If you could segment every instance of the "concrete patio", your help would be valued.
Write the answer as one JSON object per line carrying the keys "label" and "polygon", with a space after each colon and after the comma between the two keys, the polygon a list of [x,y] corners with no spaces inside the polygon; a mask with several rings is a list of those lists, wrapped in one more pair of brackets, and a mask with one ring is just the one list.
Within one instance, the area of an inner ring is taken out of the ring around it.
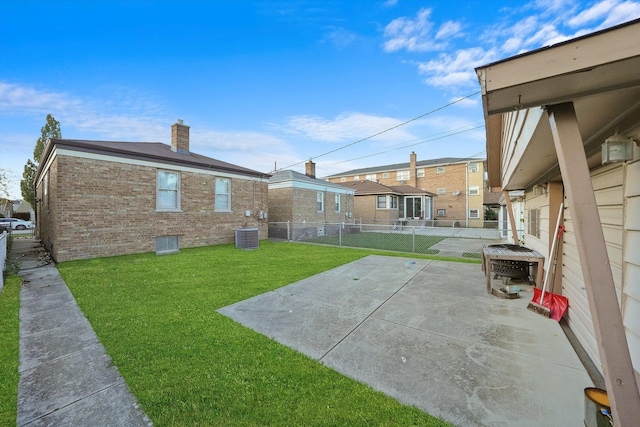
{"label": "concrete patio", "polygon": [[370,256],[290,285],[223,308],[219,312],[346,375],[453,424],[464,426],[497,426],[584,425],[584,388],[594,385],[559,324],[526,309],[532,292],[521,292],[521,299],[500,299],[486,293],[480,265],[380,256]]}

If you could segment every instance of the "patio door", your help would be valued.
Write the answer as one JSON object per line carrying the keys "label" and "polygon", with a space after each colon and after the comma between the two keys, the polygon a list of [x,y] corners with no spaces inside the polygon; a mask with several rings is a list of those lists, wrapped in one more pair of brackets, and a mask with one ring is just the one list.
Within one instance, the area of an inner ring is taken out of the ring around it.
{"label": "patio door", "polygon": [[404,198],[405,218],[412,219],[416,219],[420,218],[422,211],[422,197],[420,196],[414,197],[408,196]]}

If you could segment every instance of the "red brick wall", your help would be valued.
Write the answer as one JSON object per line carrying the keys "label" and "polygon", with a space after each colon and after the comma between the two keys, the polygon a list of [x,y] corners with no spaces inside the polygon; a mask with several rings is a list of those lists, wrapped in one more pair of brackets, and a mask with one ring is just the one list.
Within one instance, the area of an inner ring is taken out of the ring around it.
{"label": "red brick wall", "polygon": [[[267,238],[267,220],[258,220],[255,216],[245,217],[245,210],[249,209],[254,216],[260,210],[267,211],[267,183],[231,178],[232,200],[232,213],[214,212],[215,176],[191,172],[181,172],[180,190],[181,212],[156,212],[156,175],[159,168],[63,156],[57,156],[50,168],[50,210],[42,209],[39,220],[39,236],[50,249],[54,258],[59,261],[155,251],[155,237],[160,236],[178,235],[180,248],[184,248],[233,242],[235,238],[235,229],[244,226],[260,228],[260,238]],[[42,183],[37,190],[42,193]]]}

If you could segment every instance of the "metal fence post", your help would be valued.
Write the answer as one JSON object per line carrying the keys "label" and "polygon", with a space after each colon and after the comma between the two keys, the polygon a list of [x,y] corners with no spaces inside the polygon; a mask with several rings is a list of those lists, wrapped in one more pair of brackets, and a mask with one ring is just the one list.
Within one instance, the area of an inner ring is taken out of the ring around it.
{"label": "metal fence post", "polygon": [[339,245],[341,248],[342,244],[342,228],[344,227],[344,223],[343,221],[342,226],[339,226]]}
{"label": "metal fence post", "polygon": [[415,226],[412,226],[412,241],[413,251],[415,254],[416,250],[415,243],[416,243]]}
{"label": "metal fence post", "polygon": [[287,221],[287,241],[290,241],[290,221]]}

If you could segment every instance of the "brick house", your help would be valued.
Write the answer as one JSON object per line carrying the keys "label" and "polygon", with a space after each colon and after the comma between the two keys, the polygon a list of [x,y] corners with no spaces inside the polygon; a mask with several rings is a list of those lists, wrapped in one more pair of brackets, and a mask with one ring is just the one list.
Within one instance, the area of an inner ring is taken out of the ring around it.
{"label": "brick house", "polygon": [[[352,170],[326,177],[330,182],[339,183],[368,180],[388,186],[409,185],[437,195],[433,202],[433,218],[443,221],[457,222],[470,226],[482,226],[484,217],[483,203],[485,190],[484,185],[484,159],[455,158],[443,158],[418,161],[416,153],[412,151],[409,163],[392,164]],[[401,215],[407,216],[402,211]]]}
{"label": "brick house", "polygon": [[171,253],[183,248],[234,242],[236,229],[243,227],[258,227],[261,238],[266,238],[267,186],[269,175],[193,153],[189,149],[189,128],[180,121],[172,125],[171,145],[147,142],[125,142],[49,139],[36,175],[37,221],[36,233],[56,261],[61,261],[155,251],[159,253]]}
{"label": "brick house", "polygon": [[[269,237],[293,239],[315,237],[319,235],[331,234],[333,228],[325,224],[338,224],[351,221],[354,203],[354,190],[341,185],[315,178],[315,163],[310,161],[305,164],[305,174],[290,170],[283,170],[275,172],[270,178],[268,186],[269,194],[268,198],[269,214]],[[295,229],[295,236],[287,235],[287,230]],[[291,229],[284,223],[288,222],[294,224]]]}
{"label": "brick house", "polygon": [[351,181],[341,184],[355,190],[354,217],[362,220],[363,223],[372,223],[393,224],[400,220],[431,220],[434,194],[409,185],[389,186],[369,180],[362,181]]}

